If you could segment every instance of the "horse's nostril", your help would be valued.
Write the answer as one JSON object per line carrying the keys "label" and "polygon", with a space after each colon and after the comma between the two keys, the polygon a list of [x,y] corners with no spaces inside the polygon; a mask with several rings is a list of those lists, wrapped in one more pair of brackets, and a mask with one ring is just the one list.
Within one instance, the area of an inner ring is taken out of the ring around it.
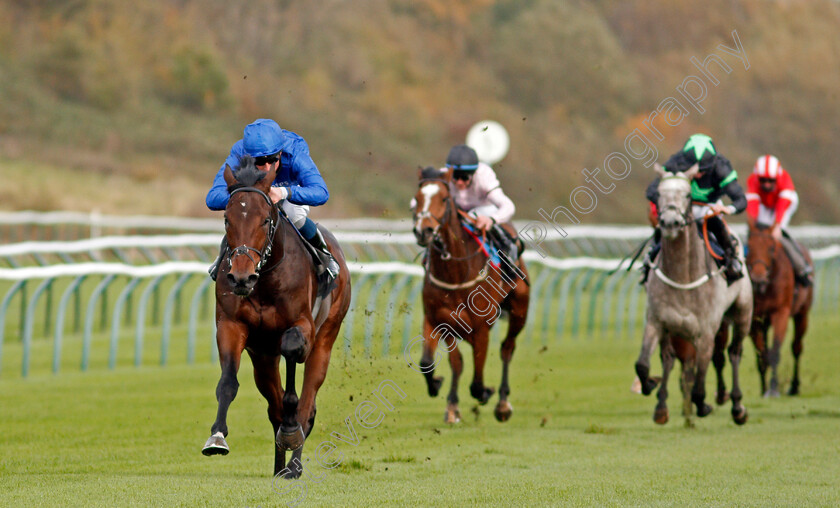
{"label": "horse's nostril", "polygon": [[256,284],[258,277],[258,275],[256,274],[250,274],[247,280],[247,284],[249,285],[253,285]]}
{"label": "horse's nostril", "polygon": [[230,273],[229,272],[226,276],[227,279],[231,284],[235,284],[236,282],[236,278]]}

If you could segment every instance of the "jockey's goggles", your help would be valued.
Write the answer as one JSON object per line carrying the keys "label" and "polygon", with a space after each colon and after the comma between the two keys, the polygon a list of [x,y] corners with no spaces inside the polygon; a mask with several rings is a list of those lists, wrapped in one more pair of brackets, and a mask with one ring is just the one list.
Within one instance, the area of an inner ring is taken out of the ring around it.
{"label": "jockey's goggles", "polygon": [[280,158],[275,155],[266,156],[256,157],[254,162],[256,166],[260,166],[276,162]]}
{"label": "jockey's goggles", "polygon": [[455,180],[459,180],[468,181],[473,177],[474,171],[457,170],[453,170],[452,178]]}
{"label": "jockey's goggles", "polygon": [[777,181],[776,180],[775,178],[765,177],[761,177],[758,179],[760,184],[773,184]]}

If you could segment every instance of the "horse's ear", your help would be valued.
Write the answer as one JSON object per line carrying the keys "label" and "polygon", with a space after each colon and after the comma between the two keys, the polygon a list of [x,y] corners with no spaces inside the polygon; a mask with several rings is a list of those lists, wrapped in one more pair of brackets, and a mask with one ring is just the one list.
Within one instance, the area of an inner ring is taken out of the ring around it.
{"label": "horse's ear", "polygon": [[685,175],[689,180],[694,179],[697,175],[699,171],[699,164],[695,163],[691,168],[684,173]]}
{"label": "horse's ear", "polygon": [[225,182],[229,187],[235,183],[236,183],[236,179],[231,168],[227,163],[223,174]]}
{"label": "horse's ear", "polygon": [[424,170],[423,166],[418,165],[417,168],[417,172],[418,180],[423,180],[424,178],[423,174]]}
{"label": "horse's ear", "polygon": [[663,167],[657,162],[655,162],[654,165],[654,170],[660,177],[664,177],[666,172],[665,171]]}
{"label": "horse's ear", "polygon": [[447,167],[447,168],[443,169],[441,173],[441,178],[444,182],[449,183],[451,182],[452,178],[453,170]]}

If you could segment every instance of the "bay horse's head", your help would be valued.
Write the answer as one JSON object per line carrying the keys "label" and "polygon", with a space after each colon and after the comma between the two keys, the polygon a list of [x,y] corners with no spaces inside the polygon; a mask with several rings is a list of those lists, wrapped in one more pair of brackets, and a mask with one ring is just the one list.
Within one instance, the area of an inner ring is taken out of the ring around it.
{"label": "bay horse's head", "polygon": [[772,236],[771,229],[765,226],[751,226],[749,230],[748,243],[748,251],[746,261],[748,270],[755,294],[762,295],[766,292],[769,286],[773,272],[777,241]]}
{"label": "bay horse's head", "polygon": [[268,196],[269,189],[275,177],[276,165],[269,165],[269,171],[257,169],[253,157],[245,156],[240,159],[240,169],[234,174],[230,166],[226,166],[224,174],[230,196],[224,215],[226,235],[229,250],[227,279],[236,295],[246,298],[253,290],[259,277],[259,272],[270,256],[275,233],[279,223],[279,212]]}
{"label": "bay horse's head", "polygon": [[687,226],[692,219],[691,210],[691,181],[697,174],[700,168],[696,163],[688,171],[675,173],[668,172],[656,162],[654,168],[661,178],[658,188],[659,196],[657,204],[659,226],[665,238],[671,240],[677,237],[681,229]]}
{"label": "bay horse's head", "polygon": [[414,226],[413,231],[418,244],[422,247],[426,247],[433,239],[437,239],[441,227],[448,223],[451,215],[455,210],[450,193],[449,184],[452,174],[450,170],[441,171],[431,166],[418,171],[419,182],[417,191],[415,195]]}

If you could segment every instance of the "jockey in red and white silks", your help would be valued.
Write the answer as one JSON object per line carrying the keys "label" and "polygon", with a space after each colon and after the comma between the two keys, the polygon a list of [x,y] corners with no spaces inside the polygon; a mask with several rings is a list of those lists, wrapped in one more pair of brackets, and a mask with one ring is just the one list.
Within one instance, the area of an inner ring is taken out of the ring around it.
{"label": "jockey in red and white silks", "polygon": [[756,160],[751,176],[747,180],[747,213],[750,224],[771,228],[773,237],[780,241],[794,266],[797,281],[806,286],[810,284],[812,268],[806,261],[799,247],[786,230],[798,207],[799,199],[791,177],[774,155],[763,155]]}

